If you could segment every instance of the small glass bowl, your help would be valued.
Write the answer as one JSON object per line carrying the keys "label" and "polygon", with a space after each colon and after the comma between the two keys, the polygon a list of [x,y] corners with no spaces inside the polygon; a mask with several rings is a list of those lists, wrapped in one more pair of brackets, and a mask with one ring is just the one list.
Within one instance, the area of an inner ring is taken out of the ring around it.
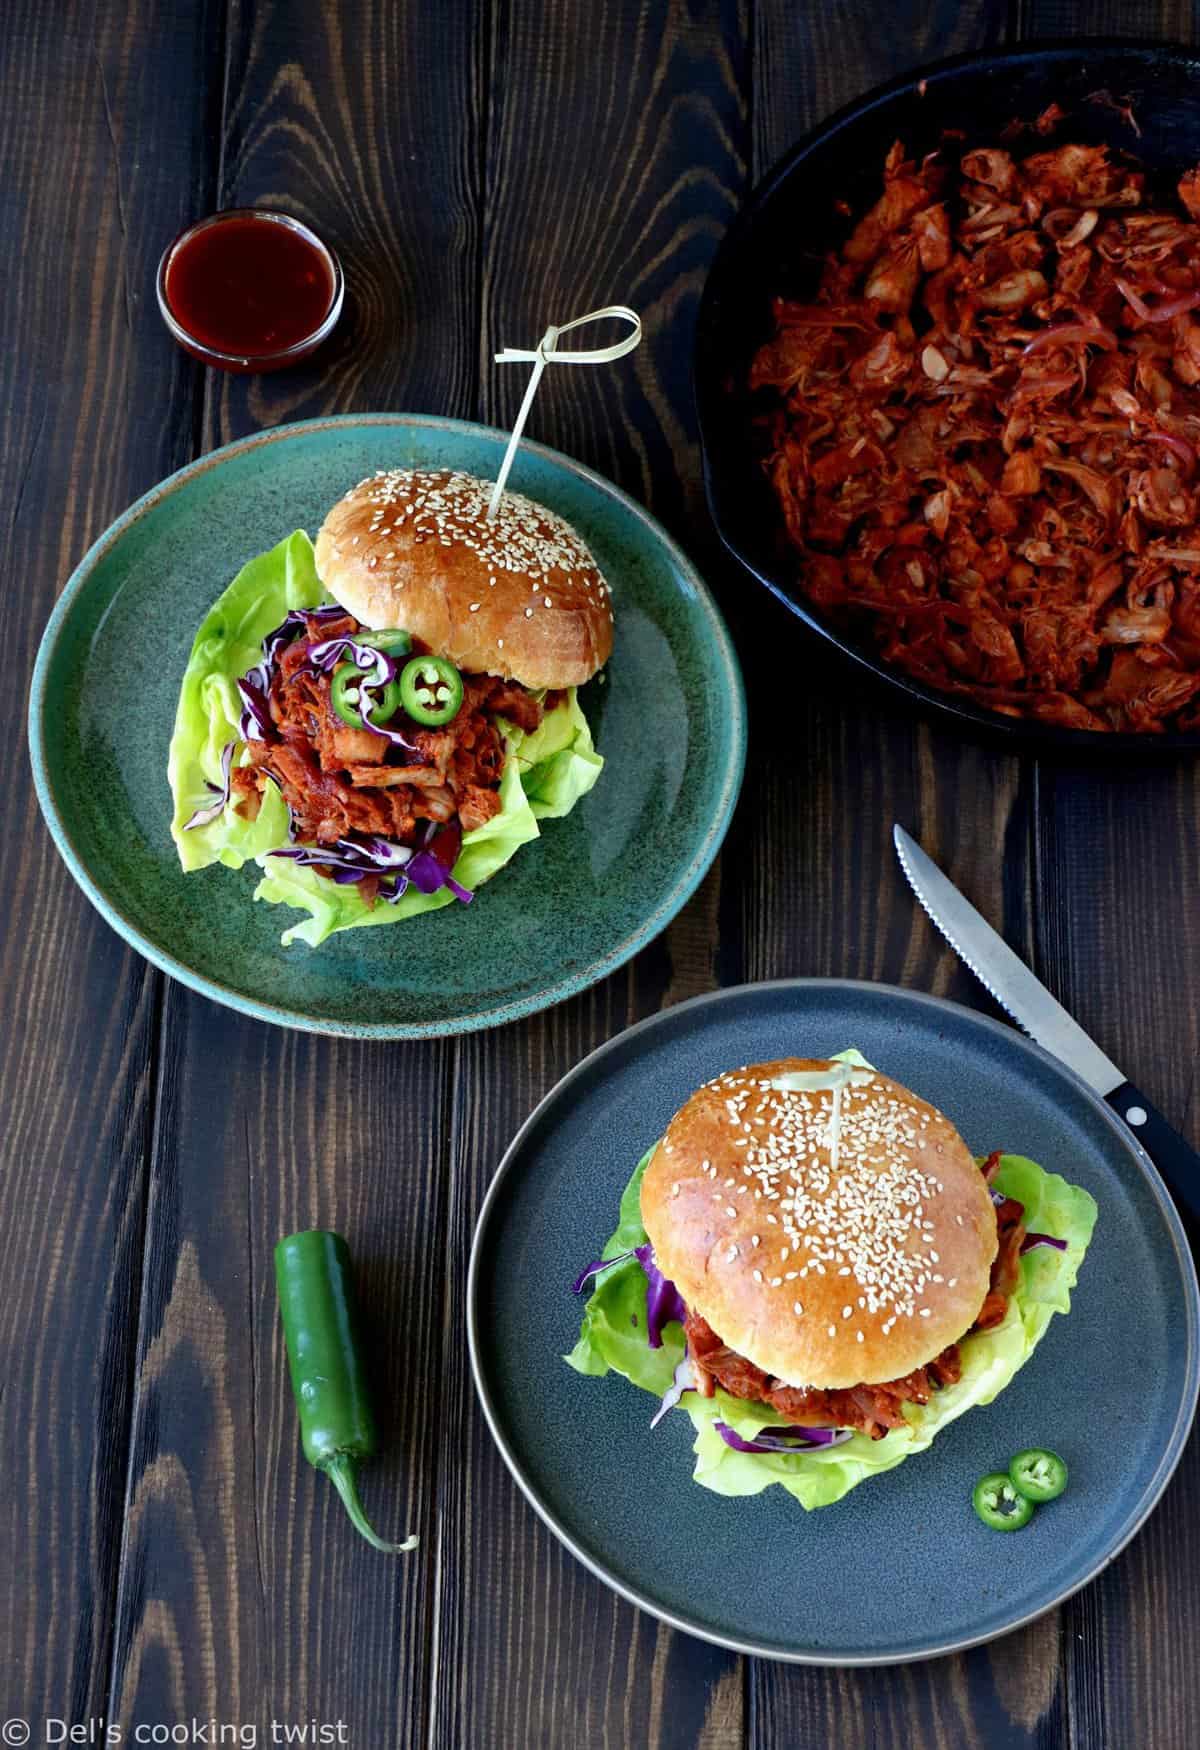
{"label": "small glass bowl", "polygon": [[[306,224],[281,210],[263,207],[242,207],[221,210],[193,224],[176,236],[163,252],[156,274],[156,291],[160,312],[169,331],[183,350],[205,364],[237,374],[264,373],[275,371],[309,357],[331,334],[341,315],[344,298],[344,276],[337,254]],[[261,353],[235,354],[221,351],[189,331],[174,313],[167,295],[168,272],[173,256],[201,231],[228,221],[253,218],[286,226],[304,239],[324,260],[330,272],[332,289],[328,310],[312,331],[283,348]]]}

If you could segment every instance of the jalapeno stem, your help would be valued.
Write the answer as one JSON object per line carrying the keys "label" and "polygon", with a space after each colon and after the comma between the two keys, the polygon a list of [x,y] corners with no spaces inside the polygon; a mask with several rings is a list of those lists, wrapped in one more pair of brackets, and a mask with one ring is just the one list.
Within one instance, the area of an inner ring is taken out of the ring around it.
{"label": "jalapeno stem", "polygon": [[319,1466],[333,1483],[344,1505],[351,1522],[363,1538],[376,1549],[384,1553],[406,1553],[419,1545],[419,1537],[414,1534],[401,1543],[390,1542],[380,1537],[371,1526],[357,1492],[354,1457],[347,1453],[341,1453]]}

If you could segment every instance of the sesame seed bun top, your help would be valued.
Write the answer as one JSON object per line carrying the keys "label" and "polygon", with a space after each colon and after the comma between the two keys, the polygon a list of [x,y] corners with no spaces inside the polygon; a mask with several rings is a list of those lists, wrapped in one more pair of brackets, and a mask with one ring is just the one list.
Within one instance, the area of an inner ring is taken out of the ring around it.
{"label": "sesame seed bun top", "polygon": [[[641,1188],[642,1218],[659,1267],[727,1345],[787,1385],[837,1388],[895,1380],[930,1361],[972,1326],[985,1298],[998,1242],[995,1213],[981,1170],[947,1117],[886,1075],[820,1060],[786,1059],[731,1071],[706,1084],[678,1111],[648,1164]],[[835,1097],[829,1072],[847,1078]]]}
{"label": "sesame seed bun top", "polygon": [[495,674],[533,688],[564,688],[585,683],[606,663],[612,648],[611,592],[584,541],[560,515],[520,494],[504,492],[494,522],[485,520],[492,484],[462,472],[403,469],[371,475],[348,492],[328,513],[315,542],[317,571],[329,592],[369,629],[402,628],[466,672]]}

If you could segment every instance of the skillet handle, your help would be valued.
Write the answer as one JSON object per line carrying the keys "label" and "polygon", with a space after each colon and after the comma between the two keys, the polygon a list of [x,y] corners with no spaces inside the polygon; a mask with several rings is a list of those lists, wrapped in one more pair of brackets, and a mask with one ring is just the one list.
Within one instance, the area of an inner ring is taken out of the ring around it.
{"label": "skillet handle", "polygon": [[1200,1251],[1200,1156],[1141,1092],[1128,1081],[1106,1096],[1106,1102],[1122,1119],[1150,1157],[1171,1192],[1194,1248]]}

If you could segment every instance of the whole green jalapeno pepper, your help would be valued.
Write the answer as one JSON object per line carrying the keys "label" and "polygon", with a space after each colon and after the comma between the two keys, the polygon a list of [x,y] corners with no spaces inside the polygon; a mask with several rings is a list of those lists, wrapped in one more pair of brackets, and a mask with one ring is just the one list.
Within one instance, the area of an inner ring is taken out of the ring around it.
{"label": "whole green jalapeno pepper", "polygon": [[388,1553],[401,1553],[416,1548],[419,1540],[415,1535],[396,1545],[379,1537],[368,1521],[357,1492],[356,1469],[359,1461],[372,1455],[376,1448],[376,1431],[357,1342],[357,1325],[348,1247],[336,1233],[312,1229],[280,1239],[274,1250],[275,1271],[291,1379],[299,1415],[304,1453],[311,1464],[333,1482],[357,1531],[375,1548]]}

